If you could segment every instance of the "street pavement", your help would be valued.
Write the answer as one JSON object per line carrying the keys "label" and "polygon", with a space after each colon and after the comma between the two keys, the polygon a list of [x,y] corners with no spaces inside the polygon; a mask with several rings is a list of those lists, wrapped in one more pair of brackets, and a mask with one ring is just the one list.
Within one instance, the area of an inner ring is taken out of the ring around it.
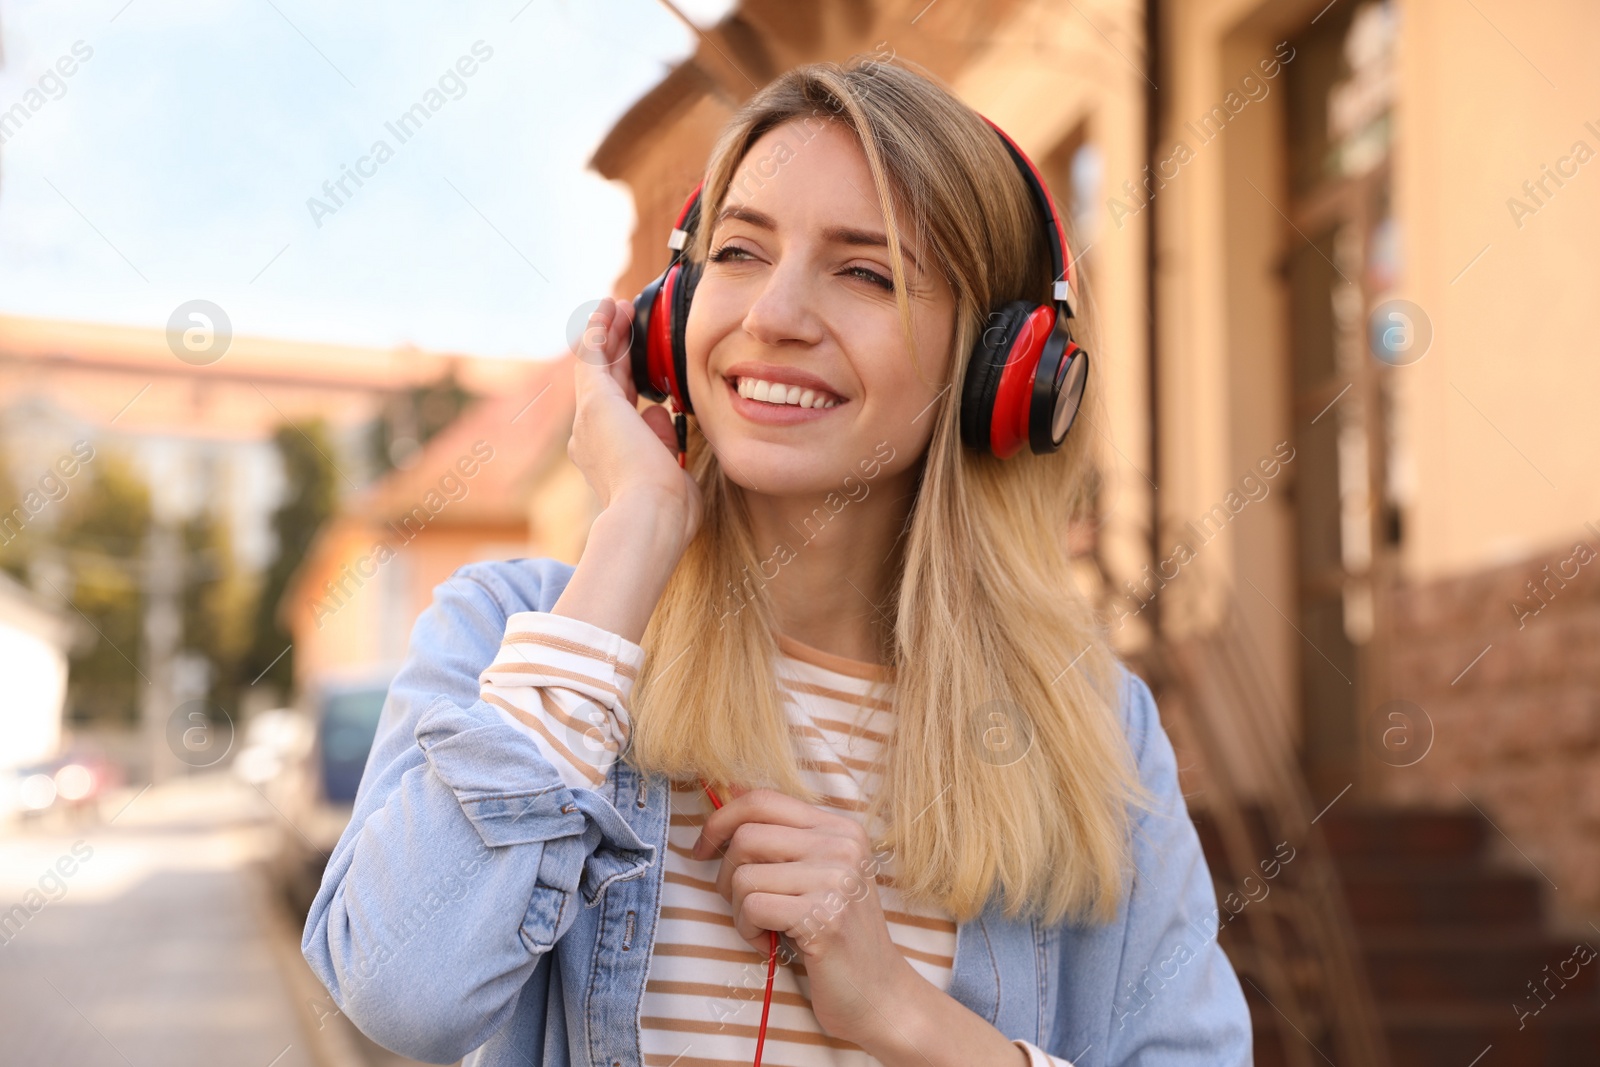
{"label": "street pavement", "polygon": [[265,884],[262,863],[277,841],[281,817],[254,788],[224,773],[209,773],[110,795],[94,813],[46,812],[47,818],[0,829],[0,1063],[40,1067],[377,1067],[409,1063],[369,1043],[337,1013],[298,953],[299,925]]}

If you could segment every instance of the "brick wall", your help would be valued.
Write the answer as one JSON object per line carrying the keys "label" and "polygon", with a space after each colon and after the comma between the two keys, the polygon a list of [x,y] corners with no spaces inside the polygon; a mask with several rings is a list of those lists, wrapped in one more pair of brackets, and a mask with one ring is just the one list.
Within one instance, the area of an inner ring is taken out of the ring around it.
{"label": "brick wall", "polygon": [[[1403,803],[1465,808],[1470,798],[1501,831],[1499,846],[1507,865],[1543,871],[1550,907],[1566,920],[1600,915],[1600,530],[1592,523],[1561,543],[1517,563],[1466,576],[1402,587],[1396,596],[1392,678],[1395,695],[1414,703],[1427,717],[1381,719],[1416,731],[1414,736],[1393,733],[1394,744],[1384,744],[1384,721],[1368,724],[1374,795]],[[1432,743],[1424,756],[1422,744],[1431,724]]]}

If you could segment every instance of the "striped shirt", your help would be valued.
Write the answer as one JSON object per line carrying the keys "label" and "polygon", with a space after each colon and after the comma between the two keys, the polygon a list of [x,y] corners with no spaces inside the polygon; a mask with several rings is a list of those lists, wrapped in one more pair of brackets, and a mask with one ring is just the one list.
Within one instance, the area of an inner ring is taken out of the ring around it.
{"label": "striped shirt", "polygon": [[[654,1067],[741,1067],[752,1061],[760,1021],[767,966],[765,952],[757,953],[735,930],[730,903],[716,891],[721,856],[698,861],[690,854],[704,820],[714,809],[698,781],[673,783],[661,907],[639,1019],[644,1064]],[[643,648],[610,631],[567,616],[531,611],[511,615],[496,660],[480,675],[481,695],[512,725],[531,737],[570,788],[597,788],[604,784],[632,726],[627,702],[644,660]],[[791,736],[798,744],[803,778],[829,808],[864,821],[867,802],[882,779],[876,767],[893,730],[893,671],[886,666],[845,658],[778,635],[777,674]],[[858,1046],[823,1033],[811,1009],[803,958],[780,953],[762,1059],[764,1067],[867,1067],[881,1063]],[[894,856],[882,851],[873,874],[891,940],[915,971],[943,992],[951,983],[957,925],[946,912],[905,906],[894,886]],[[1070,1063],[1017,1039],[1033,1067],[1071,1067]],[[882,826],[867,826],[871,841],[882,839]]]}

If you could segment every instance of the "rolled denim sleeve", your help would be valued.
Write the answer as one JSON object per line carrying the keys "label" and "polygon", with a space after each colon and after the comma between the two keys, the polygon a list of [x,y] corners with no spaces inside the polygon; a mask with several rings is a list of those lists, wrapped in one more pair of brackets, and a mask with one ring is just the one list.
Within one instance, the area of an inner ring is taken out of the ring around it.
{"label": "rolled denim sleeve", "polygon": [[1131,1067],[1246,1067],[1252,1063],[1252,1032],[1249,1011],[1233,966],[1217,942],[1218,910],[1212,878],[1179,786],[1175,754],[1150,691],[1142,679],[1128,671],[1123,682],[1129,742],[1135,752],[1141,781],[1156,800],[1155,808],[1138,818],[1134,838],[1132,886],[1126,905],[1125,937],[1114,965],[1115,981],[1106,1029],[1103,1060],[1092,1053],[1078,1062]]}
{"label": "rolled denim sleeve", "polygon": [[337,1005],[366,1034],[393,1051],[427,1062],[450,1063],[479,1046],[507,1022],[525,985],[550,979],[546,956],[575,920],[580,899],[591,906],[608,883],[641,874],[655,859],[655,848],[636,836],[603,790],[571,790],[534,741],[480,696],[479,674],[495,659],[509,616],[539,602],[539,560],[463,567],[434,590],[434,600],[414,624],[408,658],[391,686],[349,823],[330,858],[305,926],[302,953]]}

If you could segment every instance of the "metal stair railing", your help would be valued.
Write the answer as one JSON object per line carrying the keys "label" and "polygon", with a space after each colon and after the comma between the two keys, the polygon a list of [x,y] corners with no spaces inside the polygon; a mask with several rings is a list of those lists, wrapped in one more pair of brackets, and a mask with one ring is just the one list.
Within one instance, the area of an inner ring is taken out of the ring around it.
{"label": "metal stair railing", "polygon": [[[1243,906],[1252,943],[1229,951],[1242,978],[1258,977],[1257,991],[1273,1008],[1287,1061],[1294,1067],[1307,1067],[1327,1057],[1322,1048],[1329,1044],[1341,1063],[1389,1067],[1388,1049],[1352,921],[1329,847],[1320,827],[1286,727],[1285,702],[1268,693],[1262,659],[1242,624],[1237,602],[1229,594],[1221,623],[1190,637],[1157,639],[1145,652],[1132,656],[1160,694],[1163,714],[1176,713],[1178,727],[1192,737],[1204,764],[1209,789],[1202,805],[1217,826],[1227,864],[1234,872],[1254,872],[1258,858],[1249,825],[1249,811],[1258,807],[1269,840],[1286,840],[1297,846],[1292,878],[1279,882],[1262,902],[1279,897],[1274,907]],[[1262,795],[1249,799],[1240,794],[1238,782],[1258,782]]]}

